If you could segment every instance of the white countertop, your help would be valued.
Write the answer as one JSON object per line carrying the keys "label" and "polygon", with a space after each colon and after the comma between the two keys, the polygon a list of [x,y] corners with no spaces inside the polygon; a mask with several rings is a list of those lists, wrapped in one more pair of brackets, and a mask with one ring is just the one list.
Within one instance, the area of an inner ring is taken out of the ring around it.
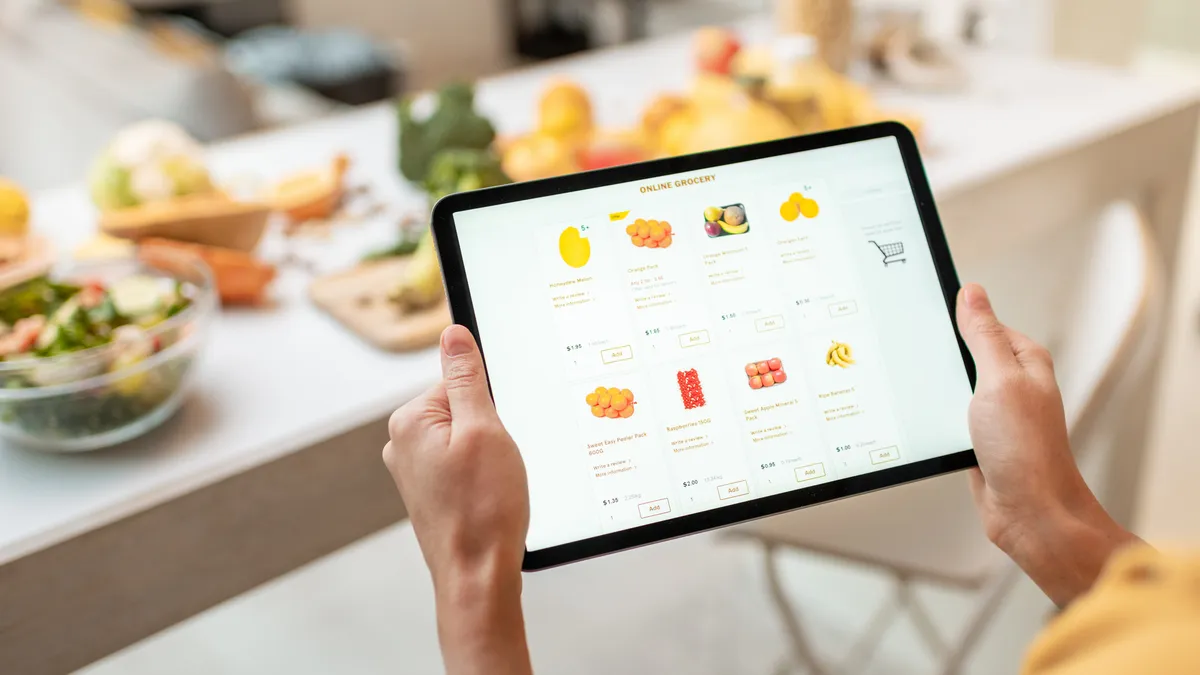
{"label": "white countertop", "polygon": [[[82,455],[45,455],[0,444],[0,564],[178,496],[382,417],[435,379],[439,363],[434,351],[393,355],[374,350],[311,305],[306,298],[307,275],[290,268],[275,282],[275,309],[225,312],[214,328],[193,395],[177,416],[155,432],[119,448]],[[981,55],[970,60],[975,84],[967,94],[915,96],[883,93],[885,103],[915,111],[927,121],[927,170],[936,193],[945,197],[1063,151],[1085,145],[1123,129],[1182,108],[1196,100],[1196,91],[1176,83],[1144,81],[1085,66],[1041,63]],[[402,182],[395,169],[395,120],[390,106],[374,106],[311,124],[220,144],[209,153],[213,170],[221,181],[248,175],[271,179],[302,166],[318,164],[344,150],[354,159],[350,181],[371,183],[375,193],[394,204],[390,215],[362,225],[345,225],[331,241],[306,245],[307,252],[323,248],[319,255],[324,270],[344,268],[362,252],[391,240],[394,218],[405,209],[421,209],[424,196]],[[636,120],[645,102],[658,91],[685,88],[690,79],[687,37],[655,41],[567,60],[490,79],[479,85],[478,103],[504,133],[519,132],[533,125],[536,98],[548,74],[560,74],[579,81],[592,91],[601,124],[627,124]],[[68,248],[89,236],[95,217],[82,185],[35,195],[35,227]]]}

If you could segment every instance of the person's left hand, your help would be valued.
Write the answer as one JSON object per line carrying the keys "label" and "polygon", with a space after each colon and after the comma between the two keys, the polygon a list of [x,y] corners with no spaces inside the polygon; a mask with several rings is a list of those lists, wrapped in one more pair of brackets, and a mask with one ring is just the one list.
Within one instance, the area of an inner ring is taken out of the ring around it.
{"label": "person's left hand", "polygon": [[525,469],[517,447],[500,422],[490,395],[482,358],[471,333],[461,325],[447,327],[441,338],[443,381],[395,412],[389,422],[390,441],[383,450],[384,460],[404,500],[421,549],[438,592],[457,592],[445,586],[514,578],[518,586],[529,517],[529,499]]}

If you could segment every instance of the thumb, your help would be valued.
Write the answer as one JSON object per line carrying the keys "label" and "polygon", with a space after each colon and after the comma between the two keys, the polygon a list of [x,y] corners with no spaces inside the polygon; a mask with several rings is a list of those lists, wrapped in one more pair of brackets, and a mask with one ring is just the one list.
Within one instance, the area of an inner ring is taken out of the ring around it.
{"label": "thumb", "polygon": [[441,338],[441,360],[444,384],[452,419],[457,420],[485,415],[495,415],[495,410],[491,398],[481,354],[470,331],[461,325],[451,325],[443,331]]}
{"label": "thumb", "polygon": [[957,321],[961,335],[975,361],[981,376],[1013,366],[1016,362],[1013,348],[1008,331],[995,315],[986,292],[979,284],[966,284],[959,293],[957,307]]}

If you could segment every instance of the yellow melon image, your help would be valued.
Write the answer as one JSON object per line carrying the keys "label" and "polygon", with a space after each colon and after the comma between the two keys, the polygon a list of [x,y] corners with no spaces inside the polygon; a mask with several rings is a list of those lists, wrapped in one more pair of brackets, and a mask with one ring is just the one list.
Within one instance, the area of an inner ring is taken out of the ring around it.
{"label": "yellow melon image", "polygon": [[566,227],[559,236],[559,249],[561,257],[566,264],[574,268],[580,268],[586,265],[590,258],[590,242],[581,236],[580,231],[575,227]]}

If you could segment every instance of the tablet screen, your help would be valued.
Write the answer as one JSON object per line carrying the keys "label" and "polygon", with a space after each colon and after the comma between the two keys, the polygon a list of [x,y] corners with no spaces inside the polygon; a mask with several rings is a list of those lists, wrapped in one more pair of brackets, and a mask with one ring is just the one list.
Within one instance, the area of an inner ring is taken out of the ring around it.
{"label": "tablet screen", "polygon": [[522,453],[527,468],[532,512],[527,548],[537,550],[970,449],[966,420],[971,388],[898,144],[888,137],[458,212],[454,223],[497,411]]}

